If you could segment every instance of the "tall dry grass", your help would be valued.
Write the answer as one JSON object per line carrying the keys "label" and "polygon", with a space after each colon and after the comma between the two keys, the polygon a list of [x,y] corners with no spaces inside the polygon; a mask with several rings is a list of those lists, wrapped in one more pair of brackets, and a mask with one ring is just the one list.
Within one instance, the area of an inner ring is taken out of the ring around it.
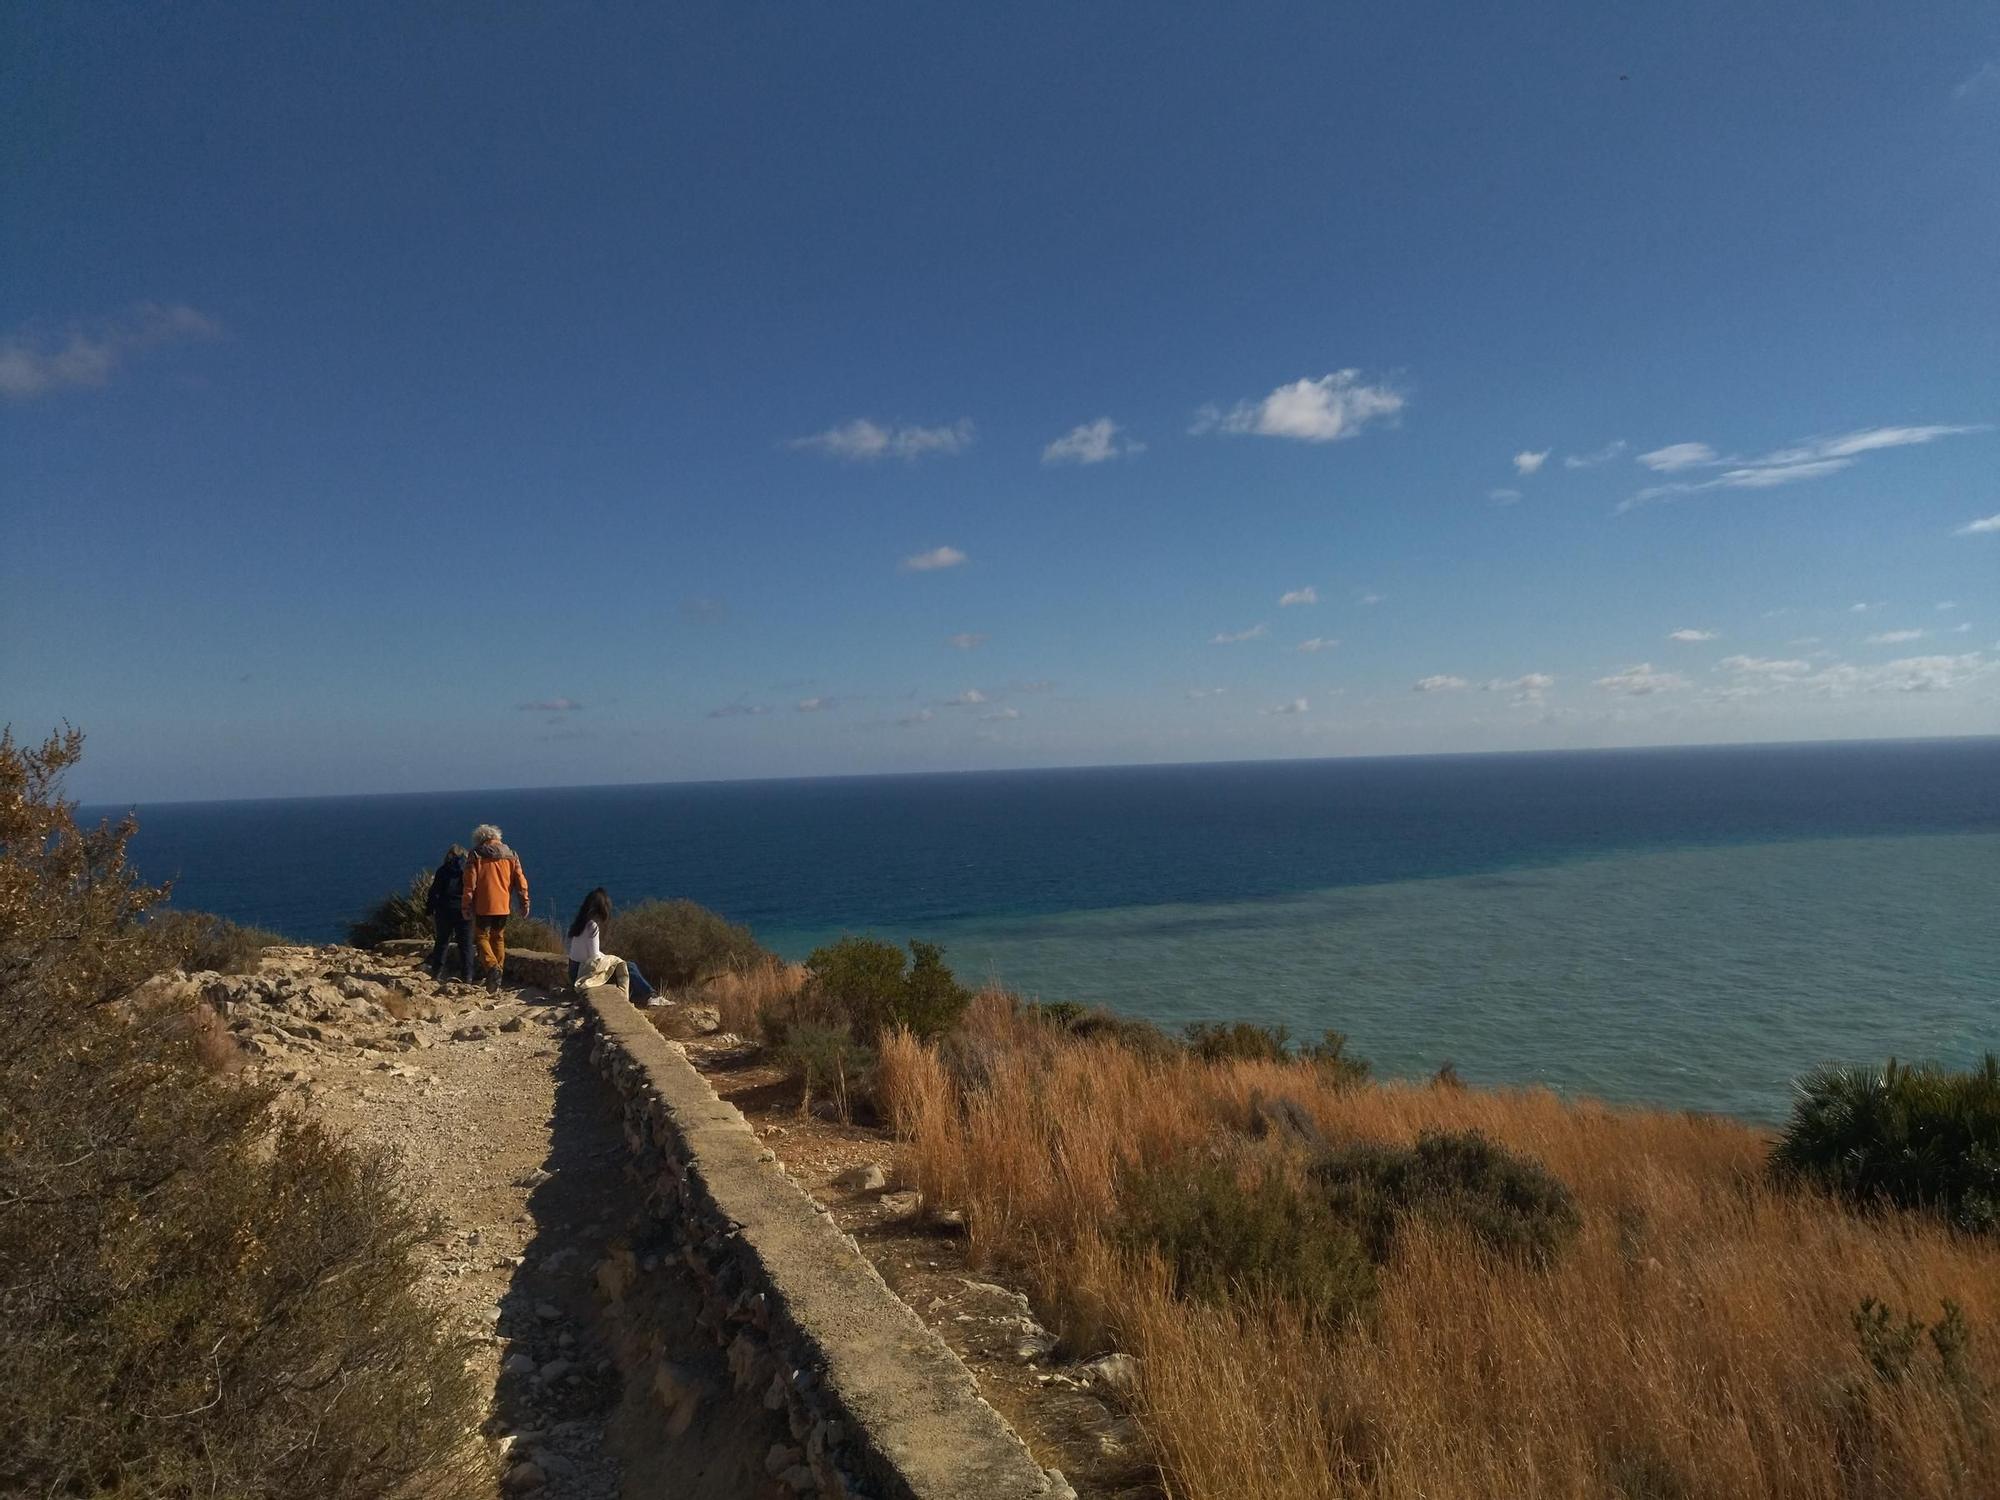
{"label": "tall dry grass", "polygon": [[[1081,1352],[1112,1342],[1140,1358],[1137,1411],[1154,1440],[1171,1493],[1194,1500],[1343,1497],[1627,1497],[1631,1500],[1963,1500],[2000,1495],[2000,1249],[1919,1217],[1863,1218],[1815,1195],[1777,1190],[1764,1177],[1765,1136],[1732,1122],[1564,1101],[1546,1092],[1337,1085],[1307,1063],[1210,1063],[1070,1038],[990,996],[974,1007],[964,1038],[944,1050],[894,1036],[883,1046],[878,1093],[927,1197],[965,1210],[975,1253],[1025,1274],[1044,1311]],[[1475,1130],[1542,1163],[1573,1188],[1583,1219],[1577,1239],[1546,1271],[1492,1258],[1461,1232],[1412,1225],[1383,1270],[1375,1315],[1345,1330],[1317,1323],[1279,1301],[1242,1298],[1221,1306],[1178,1300],[1158,1258],[1115,1248],[1119,1173],[1246,1140],[1258,1094],[1295,1098],[1330,1138],[1407,1142],[1423,1129]],[[1921,1339],[1908,1377],[1890,1381],[1870,1370],[1852,1316],[1869,1296],[1930,1323],[1950,1298],[1975,1330],[1961,1378],[1947,1379]]]}
{"label": "tall dry grass", "polygon": [[710,979],[702,987],[703,998],[716,1006],[721,1029],[747,1039],[760,1035],[762,1018],[767,1010],[787,1002],[803,988],[808,974],[803,965],[785,962],[770,954],[740,970],[727,971]]}

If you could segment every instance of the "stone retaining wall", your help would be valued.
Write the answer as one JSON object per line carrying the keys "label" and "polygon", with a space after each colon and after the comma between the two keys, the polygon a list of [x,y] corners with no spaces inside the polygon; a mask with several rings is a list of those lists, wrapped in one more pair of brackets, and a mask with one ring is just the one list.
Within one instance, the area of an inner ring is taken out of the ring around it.
{"label": "stone retaining wall", "polygon": [[[979,1394],[967,1369],[890,1289],[854,1244],[785,1173],[736,1109],[720,1100],[684,1055],[616,990],[598,990],[582,1001],[596,1022],[591,1060],[620,1096],[633,1179],[703,1295],[695,1324],[724,1349],[738,1395],[787,1414],[796,1452],[773,1454],[774,1469],[796,1490],[838,1500],[1075,1500],[1059,1471],[1042,1472],[1014,1432]],[[665,1361],[652,1376],[668,1430],[685,1429],[709,1392]],[[600,1271],[600,1286],[615,1300],[637,1272],[632,1264],[610,1261]]]}

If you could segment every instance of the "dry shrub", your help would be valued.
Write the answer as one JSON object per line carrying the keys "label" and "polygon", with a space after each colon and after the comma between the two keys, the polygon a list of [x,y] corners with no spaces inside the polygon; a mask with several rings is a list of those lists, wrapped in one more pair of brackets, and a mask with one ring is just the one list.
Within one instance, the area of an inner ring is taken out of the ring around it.
{"label": "dry shrub", "polygon": [[[1173,1492],[1193,1500],[1534,1495],[1672,1500],[1930,1500],[2000,1494],[2000,1248],[1925,1216],[1859,1215],[1812,1191],[1787,1191],[1767,1177],[1768,1135],[1736,1122],[1562,1100],[1549,1093],[1392,1084],[1356,1087],[1305,1061],[1203,1060],[1020,1031],[1017,1014],[984,1004],[971,1019],[997,1047],[980,1081],[956,1074],[941,1049],[893,1034],[883,1044],[877,1092],[927,1198],[965,1209],[976,1255],[1017,1269],[1073,1347],[1112,1341],[1140,1357],[1137,1405]],[[1293,1099],[1330,1142],[1410,1146],[1426,1132],[1475,1133],[1547,1169],[1572,1195],[1577,1224],[1558,1254],[1496,1255],[1467,1224],[1418,1214],[1401,1224],[1378,1275],[1374,1314],[1346,1326],[1251,1286],[1216,1301],[1181,1297],[1166,1257],[1116,1242],[1131,1174],[1242,1149],[1304,1157],[1304,1148],[1277,1137],[1245,1143],[1264,1099]],[[1947,1332],[1933,1354],[1919,1341],[1898,1377],[1884,1376],[1883,1340],[1900,1352],[1908,1319]],[[1872,1297],[1895,1311],[1872,1346],[1857,1331],[1857,1310]]]}
{"label": "dry shrub", "polygon": [[185,990],[136,986],[172,958],[143,917],[163,893],[137,886],[124,864],[131,823],[81,831],[58,788],[82,749],[74,731],[25,749],[0,732],[0,1412],[6,1412],[0,1494],[124,1496],[350,1496],[365,1500],[449,1500],[492,1490],[473,1437],[482,1404],[460,1348],[417,1294],[418,1246],[429,1230],[381,1159],[356,1154],[311,1124],[272,1117],[268,1092],[211,1074],[199,1064],[204,1035]]}
{"label": "dry shrub", "polygon": [[807,971],[803,965],[789,964],[770,954],[742,969],[718,975],[703,986],[703,999],[716,1006],[721,1030],[746,1038],[761,1035],[763,1013],[790,1001],[806,983]]}

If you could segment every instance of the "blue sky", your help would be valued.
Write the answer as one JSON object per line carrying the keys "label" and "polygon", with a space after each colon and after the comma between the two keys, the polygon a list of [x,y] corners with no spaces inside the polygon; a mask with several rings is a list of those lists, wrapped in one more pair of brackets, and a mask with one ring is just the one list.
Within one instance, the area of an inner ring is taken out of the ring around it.
{"label": "blue sky", "polygon": [[31,733],[67,717],[92,736],[83,795],[143,799],[1112,762],[2000,731],[2000,14],[1972,3],[1900,11],[1818,2],[1660,7],[875,5],[8,7],[0,30],[0,501],[0,717]]}

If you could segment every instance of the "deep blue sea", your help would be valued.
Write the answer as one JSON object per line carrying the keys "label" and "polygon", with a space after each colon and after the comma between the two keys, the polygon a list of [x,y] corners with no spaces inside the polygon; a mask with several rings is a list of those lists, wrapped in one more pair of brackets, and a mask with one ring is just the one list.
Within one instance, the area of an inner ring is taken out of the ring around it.
{"label": "deep blue sea", "polygon": [[141,806],[133,858],[147,879],[175,879],[174,902],[319,941],[484,821],[498,822],[528,868],[538,914],[566,918],[589,886],[604,884],[619,902],[684,895],[749,924],[766,944],[794,958],[843,931],[938,940],[963,978],[996,978],[1032,996],[1099,1003],[1166,1023],[1244,1017],[1312,1034],[1335,1026],[1387,1074],[1424,1074],[1449,1059],[1474,1083],[1545,1083],[1567,1091],[1772,1119],[1785,1111],[1789,1079],[1820,1061],[1928,1058],[1961,1064],[2000,1044],[2000,739],[1252,763],[433,794]]}

